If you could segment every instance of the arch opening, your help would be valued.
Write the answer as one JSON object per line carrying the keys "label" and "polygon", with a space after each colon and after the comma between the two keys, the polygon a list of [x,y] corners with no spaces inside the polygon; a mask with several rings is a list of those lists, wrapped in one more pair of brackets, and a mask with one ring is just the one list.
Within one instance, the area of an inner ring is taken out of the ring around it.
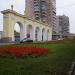
{"label": "arch opening", "polygon": [[42,32],[42,41],[45,41],[45,37],[46,37],[45,33],[45,29],[43,27]]}
{"label": "arch opening", "polygon": [[31,38],[29,39],[33,40],[33,29],[32,25],[28,25],[27,28],[27,36],[26,34],[27,38]]}
{"label": "arch opening", "polygon": [[49,41],[49,39],[50,35],[49,30],[47,30],[47,41]]}
{"label": "arch opening", "polygon": [[40,41],[40,28],[38,27],[36,27],[35,32],[35,39],[36,41]]}
{"label": "arch opening", "polygon": [[23,31],[23,27],[21,23],[20,22],[16,22],[14,25],[14,39],[13,37],[14,42],[20,42],[21,39],[22,41],[21,37],[22,39]]}

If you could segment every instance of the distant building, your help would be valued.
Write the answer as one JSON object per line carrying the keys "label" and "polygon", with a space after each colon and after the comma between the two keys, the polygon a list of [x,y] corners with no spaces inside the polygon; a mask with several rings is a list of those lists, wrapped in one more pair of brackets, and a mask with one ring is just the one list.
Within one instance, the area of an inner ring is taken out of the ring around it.
{"label": "distant building", "polygon": [[75,39],[75,33],[70,33],[68,36],[69,39]]}
{"label": "distant building", "polygon": [[2,38],[3,31],[0,31],[0,41]]}
{"label": "distant building", "polygon": [[59,27],[58,28],[60,36],[61,37],[65,38],[66,37],[69,35],[69,17],[64,15],[60,16],[58,16],[59,22]]}

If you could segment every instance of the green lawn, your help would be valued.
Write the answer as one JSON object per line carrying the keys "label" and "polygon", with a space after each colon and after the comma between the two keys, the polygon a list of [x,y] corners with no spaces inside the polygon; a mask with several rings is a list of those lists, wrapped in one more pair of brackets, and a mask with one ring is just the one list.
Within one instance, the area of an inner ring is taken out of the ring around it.
{"label": "green lawn", "polygon": [[[23,44],[19,45],[21,44],[15,45],[9,45],[12,46],[19,46],[17,47],[26,46],[33,46],[47,48],[49,49],[49,51],[47,55],[45,55],[37,57],[30,56],[22,58],[18,58],[10,56],[2,57],[0,57],[0,75],[55,75],[55,73],[57,73],[56,75],[67,75],[67,73],[69,70],[71,66],[73,59],[73,58],[75,55],[75,40],[71,41],[69,41],[61,43],[57,43],[49,44],[50,43],[46,44],[47,43],[43,44],[39,44],[41,43],[35,44]],[[3,47],[10,47],[8,46],[0,46]]]}

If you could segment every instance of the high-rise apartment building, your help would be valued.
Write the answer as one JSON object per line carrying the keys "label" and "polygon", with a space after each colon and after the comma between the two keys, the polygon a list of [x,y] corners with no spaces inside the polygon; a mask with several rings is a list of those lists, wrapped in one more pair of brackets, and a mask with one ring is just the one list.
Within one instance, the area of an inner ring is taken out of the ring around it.
{"label": "high-rise apartment building", "polygon": [[25,0],[26,2],[25,1],[26,5],[25,8],[26,6],[25,11],[25,15],[30,18],[34,18],[35,14],[34,16],[34,0]]}
{"label": "high-rise apartment building", "polygon": [[42,21],[48,23],[51,27],[52,25],[52,37],[56,37],[54,36],[57,35],[57,32],[55,27],[57,26],[56,19],[56,0],[26,0],[26,13],[25,14],[30,18],[31,18]]}
{"label": "high-rise apartment building", "polygon": [[65,37],[67,37],[69,34],[69,17],[64,15],[60,16],[58,16],[59,20],[59,26],[58,31],[59,29],[60,36]]}
{"label": "high-rise apartment building", "polygon": [[26,15],[31,18],[43,21],[48,23],[52,25],[52,24],[55,25],[56,23],[55,19],[56,21],[56,0],[26,0]]}

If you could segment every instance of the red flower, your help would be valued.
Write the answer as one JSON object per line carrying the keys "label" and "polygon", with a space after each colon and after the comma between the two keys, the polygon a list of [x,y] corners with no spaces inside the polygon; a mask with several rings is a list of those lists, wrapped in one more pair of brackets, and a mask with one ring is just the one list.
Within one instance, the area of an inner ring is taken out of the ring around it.
{"label": "red flower", "polygon": [[49,50],[45,48],[41,48],[31,47],[11,47],[7,48],[6,49],[4,48],[0,48],[0,55],[11,54],[9,55],[19,56],[32,55],[42,55],[47,53],[48,51]]}

